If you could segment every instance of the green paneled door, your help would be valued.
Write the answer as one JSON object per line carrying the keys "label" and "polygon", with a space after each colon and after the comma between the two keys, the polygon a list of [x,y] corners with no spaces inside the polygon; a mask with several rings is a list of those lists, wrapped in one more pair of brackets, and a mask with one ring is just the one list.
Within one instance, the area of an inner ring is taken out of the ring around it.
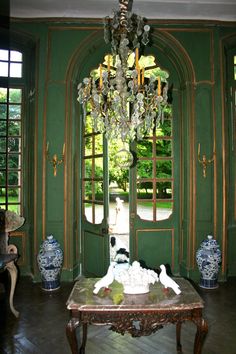
{"label": "green paneled door", "polygon": [[135,144],[133,148],[136,158],[136,162],[130,172],[130,215],[130,244],[131,260],[143,260],[149,268],[158,268],[162,263],[170,265],[173,272],[178,273],[179,242],[180,206],[179,168],[180,160],[179,136],[177,126],[178,117],[172,118],[172,110],[166,113],[164,122],[157,123],[151,134]]}
{"label": "green paneled door", "polygon": [[108,176],[107,153],[107,143],[104,138],[103,134],[95,132],[91,126],[91,118],[89,109],[88,109],[83,129],[82,158],[82,230],[82,271],[85,276],[89,276],[98,277],[104,275],[108,266],[109,260],[109,241],[107,219],[108,221]]}

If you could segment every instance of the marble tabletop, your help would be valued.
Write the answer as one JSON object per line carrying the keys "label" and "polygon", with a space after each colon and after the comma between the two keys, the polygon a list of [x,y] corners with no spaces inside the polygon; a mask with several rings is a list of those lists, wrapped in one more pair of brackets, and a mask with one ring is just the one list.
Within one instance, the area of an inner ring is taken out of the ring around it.
{"label": "marble tabletop", "polygon": [[134,295],[128,295],[123,293],[123,285],[115,281],[110,286],[110,291],[108,290],[101,289],[97,295],[93,294],[94,285],[98,280],[98,278],[82,278],[76,282],[70,295],[67,302],[67,309],[71,310],[86,311],[94,310],[99,311],[110,310],[115,311],[136,310],[140,309],[145,310],[162,310],[183,310],[201,308],[205,306],[200,296],[188,280],[177,276],[174,280],[179,284],[181,291],[181,295],[176,295],[172,289],[165,290],[162,284],[158,282],[153,285],[150,285],[150,293]]}

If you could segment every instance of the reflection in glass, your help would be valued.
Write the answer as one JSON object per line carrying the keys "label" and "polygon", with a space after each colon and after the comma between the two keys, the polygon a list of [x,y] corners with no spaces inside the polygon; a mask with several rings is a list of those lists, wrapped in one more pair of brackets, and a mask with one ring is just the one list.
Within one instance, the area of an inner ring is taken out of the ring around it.
{"label": "reflection in glass", "polygon": [[85,148],[84,155],[87,156],[91,156],[92,154],[92,138],[91,136],[88,136],[84,137],[84,144]]}
{"label": "reflection in glass", "polygon": [[[8,135],[11,136],[11,135],[18,136],[16,135],[20,136],[21,134],[21,122],[19,121],[9,121],[8,126]],[[0,121],[0,125],[1,127],[1,123]]]}
{"label": "reflection in glass", "polygon": [[9,137],[8,140],[8,152],[20,152],[21,150],[21,138],[11,137]]}
{"label": "reflection in glass", "polygon": [[94,205],[95,209],[95,222],[96,224],[100,224],[102,221],[104,217],[104,210],[103,205],[98,205],[96,204]]}
{"label": "reflection in glass", "polygon": [[95,165],[95,178],[101,178],[102,180],[103,176],[103,158],[101,157],[102,158],[98,158],[94,159]]}
{"label": "reflection in glass", "polygon": [[14,197],[14,199],[17,203],[17,200],[19,203],[20,199],[20,188],[18,187],[11,188],[13,187],[9,188],[8,189],[8,196],[10,197]]}
{"label": "reflection in glass", "polygon": [[102,153],[103,145],[103,138],[102,134],[97,134],[99,135],[95,135],[95,154],[100,154]]}
{"label": "reflection in glass", "polygon": [[164,122],[162,122],[160,121],[157,128],[156,129],[156,136],[159,137],[171,137],[172,135],[172,121],[169,119],[165,119]]}
{"label": "reflection in glass", "polygon": [[172,161],[170,160],[158,160],[156,163],[156,178],[171,178],[172,176]]}
{"label": "reflection in glass", "polygon": [[103,201],[103,181],[98,181],[100,182],[94,182],[94,187],[95,199],[98,200]]}
{"label": "reflection in glass", "polygon": [[20,63],[10,63],[10,77],[21,78],[22,76],[22,64]]}
{"label": "reflection in glass", "polygon": [[167,140],[163,139],[161,140],[157,140],[156,147],[156,155],[161,157],[168,156],[166,157],[172,156],[172,140]]}
{"label": "reflection in glass", "polygon": [[[6,193],[6,189],[4,188],[0,188],[0,198],[5,197]],[[0,187],[2,184],[1,182]],[[5,179],[6,179],[6,178],[5,177]]]}
{"label": "reflection in glass", "polygon": [[153,165],[152,160],[139,160],[137,163],[137,178],[152,178],[153,176]]}
{"label": "reflection in glass", "polygon": [[172,197],[172,182],[170,181],[167,181],[163,182],[158,182],[156,183],[157,191],[157,198],[160,199],[171,199]]}
{"label": "reflection in glass", "polygon": [[5,104],[0,104],[0,119],[6,119],[7,117],[7,105]]}
{"label": "reflection in glass", "polygon": [[4,77],[8,77],[8,63],[6,62],[7,63],[3,62],[0,62],[0,76]]}
{"label": "reflection in glass", "polygon": [[10,50],[10,61],[21,62],[22,62],[22,54],[21,52],[12,50],[11,52]]}
{"label": "reflection in glass", "polygon": [[[23,92],[22,88],[11,87],[7,88],[0,87],[0,152],[4,152],[4,154],[0,154],[0,167],[1,193],[4,189],[4,193],[0,202],[9,210],[12,210],[21,213],[21,199],[22,195],[21,182],[21,166],[22,162],[21,147],[22,144],[21,131],[22,94]],[[0,51],[0,71],[5,68],[7,76],[22,78],[22,53],[15,51]],[[24,83],[22,81],[18,83],[13,84],[22,87]]]}
{"label": "reflection in glass", "polygon": [[11,186],[16,186],[20,185],[20,172],[14,171],[16,172],[9,172],[8,175],[8,185]]}
{"label": "reflection in glass", "polygon": [[12,204],[8,203],[8,210],[12,211],[18,214],[22,213],[21,212],[20,209],[20,205],[18,204]]}
{"label": "reflection in glass", "polygon": [[[88,115],[86,117],[86,123],[84,128],[85,132],[84,130],[84,135],[91,134],[92,132],[92,128],[91,117],[92,116]],[[87,109],[88,107],[90,105],[87,105]]]}
{"label": "reflection in glass", "polygon": [[169,111],[163,122],[159,121],[153,130],[153,136],[149,136],[140,141],[138,141],[136,146],[137,156],[137,181],[137,212],[141,219],[155,221],[167,219],[172,212],[173,202],[173,156],[172,133],[172,122],[171,111]]}
{"label": "reflection in glass", "polygon": [[152,204],[151,202],[137,201],[137,213],[140,218],[144,220],[148,220],[152,221],[153,219],[153,215]]}
{"label": "reflection in glass", "polygon": [[9,105],[9,119],[21,119],[21,105]]}
{"label": "reflection in glass", "polygon": [[12,103],[16,103],[20,104],[22,101],[22,89],[14,89],[10,88],[9,91],[9,102]]}
{"label": "reflection in glass", "polygon": [[0,152],[6,152],[6,138],[1,137],[0,142]]}
{"label": "reflection in glass", "polygon": [[9,51],[8,50],[0,49],[0,60],[8,61],[8,57]]}
{"label": "reflection in glass", "polygon": [[[1,169],[5,169],[6,165],[6,156],[5,154],[1,154],[0,157],[0,167]],[[2,173],[3,173],[2,171],[0,176],[1,180],[1,185],[2,183]]]}
{"label": "reflection in glass", "polygon": [[21,167],[21,156],[18,154],[9,154],[8,159],[8,168],[12,168],[16,169]]}
{"label": "reflection in glass", "polygon": [[85,170],[84,174],[85,178],[92,178],[92,160],[90,159],[85,159],[84,163],[85,165]]}
{"label": "reflection in glass", "polygon": [[92,198],[92,185],[91,181],[88,181],[84,182],[84,198],[87,200],[91,200]]}
{"label": "reflection in glass", "polygon": [[92,203],[84,203],[85,211],[84,209],[84,214],[88,222],[92,223],[97,224],[101,223],[104,217],[104,210],[103,205],[96,204]]}
{"label": "reflection in glass", "polygon": [[0,90],[0,102],[2,103],[6,103],[7,101],[7,88],[5,88],[1,87]]}
{"label": "reflection in glass", "polygon": [[153,182],[149,181],[139,181],[137,184],[137,198],[140,199],[152,199],[153,197]]}
{"label": "reflection in glass", "polygon": [[168,219],[171,215],[173,210],[173,202],[157,202],[156,205],[156,219],[157,221],[162,220]]}
{"label": "reflection in glass", "polygon": [[152,156],[152,141],[147,139],[144,139],[138,143],[137,148],[137,157],[147,157],[151,158]]}

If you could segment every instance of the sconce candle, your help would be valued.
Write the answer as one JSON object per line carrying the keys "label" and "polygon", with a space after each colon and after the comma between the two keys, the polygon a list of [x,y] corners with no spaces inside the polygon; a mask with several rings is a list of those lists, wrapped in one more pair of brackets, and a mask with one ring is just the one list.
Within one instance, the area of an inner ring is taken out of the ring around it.
{"label": "sconce candle", "polygon": [[61,162],[64,162],[65,148],[65,144],[64,142],[63,147],[61,159],[58,159],[58,155],[56,154],[54,154],[52,158],[50,157],[49,148],[49,142],[47,142],[46,149],[46,157],[50,164],[51,163],[53,167],[53,172],[54,176],[57,176],[57,166],[63,163]]}
{"label": "sconce candle", "polygon": [[202,161],[200,158],[200,142],[198,145],[198,160],[201,165],[202,165],[203,171],[203,177],[206,178],[206,173],[207,165],[213,162],[214,161],[215,153],[213,150],[213,157],[211,159],[207,159],[206,154],[203,154],[202,157]]}

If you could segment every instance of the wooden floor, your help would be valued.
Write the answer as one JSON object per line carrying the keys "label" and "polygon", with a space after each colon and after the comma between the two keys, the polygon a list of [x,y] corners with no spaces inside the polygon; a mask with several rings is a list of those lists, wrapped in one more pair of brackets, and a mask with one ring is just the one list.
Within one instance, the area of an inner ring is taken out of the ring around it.
{"label": "wooden floor", "polygon": [[[20,311],[20,318],[16,319],[11,313],[9,309],[6,293],[0,292],[0,354],[69,354],[70,352],[65,333],[65,327],[69,317],[65,304],[73,285],[72,283],[62,283],[60,288],[57,292],[49,293],[42,291],[39,283],[35,284],[29,278],[21,277],[17,285],[14,301],[16,309]],[[220,287],[215,290],[203,290],[198,288],[199,292],[205,301],[205,316],[209,325],[209,331],[204,346],[202,354],[236,354],[236,278],[231,278],[225,283],[220,283]],[[128,335],[122,336],[113,332],[106,326],[89,326],[86,354],[143,354],[147,353],[154,354],[175,354],[175,329],[174,325],[170,325],[149,337],[133,338]],[[195,326],[191,323],[184,323],[182,333],[183,354],[192,354],[195,331]]]}

